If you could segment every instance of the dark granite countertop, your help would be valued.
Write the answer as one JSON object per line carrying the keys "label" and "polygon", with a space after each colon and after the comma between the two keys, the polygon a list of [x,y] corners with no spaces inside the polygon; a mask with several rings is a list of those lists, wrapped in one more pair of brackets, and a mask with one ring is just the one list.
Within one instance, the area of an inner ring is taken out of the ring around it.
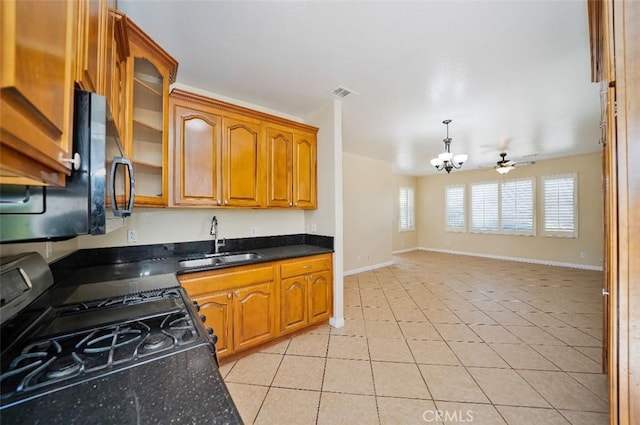
{"label": "dark granite countertop", "polygon": [[190,424],[194,425],[243,424],[240,417],[207,346],[202,345],[188,350],[97,378],[5,409],[0,412],[2,423],[13,424],[76,424],[127,425],[150,424]]}
{"label": "dark granite countertop", "polygon": [[[115,281],[127,280],[127,285],[134,286],[143,281],[152,288],[154,279],[146,279],[153,276],[190,273],[200,271],[220,269],[314,255],[333,252],[333,238],[314,236],[310,238],[306,235],[288,235],[272,237],[238,239],[228,240],[223,253],[251,252],[258,254],[260,258],[246,261],[198,267],[183,267],[178,263],[183,260],[199,258],[211,253],[212,241],[191,242],[130,247],[107,248],[88,250],[81,250],[51,265],[57,288],[68,287],[94,283],[107,283],[113,286]],[[167,284],[156,279],[160,285]],[[176,278],[174,286],[179,285]]]}
{"label": "dark granite countertop", "polygon": [[[3,410],[0,414],[3,423],[58,424],[133,424],[148,423],[167,424],[171,423],[200,424],[243,424],[214,361],[209,347],[201,346],[151,362],[143,363],[56,392],[46,397],[37,398]],[[314,235],[287,235],[283,236],[227,240],[224,252],[254,252],[261,257],[255,260],[201,267],[180,267],[180,260],[198,258],[211,252],[212,242],[208,241],[80,250],[50,265],[55,279],[54,287],[46,294],[49,305],[59,305],[109,297],[156,289],[178,286],[177,274],[254,264],[333,252],[333,238]]]}

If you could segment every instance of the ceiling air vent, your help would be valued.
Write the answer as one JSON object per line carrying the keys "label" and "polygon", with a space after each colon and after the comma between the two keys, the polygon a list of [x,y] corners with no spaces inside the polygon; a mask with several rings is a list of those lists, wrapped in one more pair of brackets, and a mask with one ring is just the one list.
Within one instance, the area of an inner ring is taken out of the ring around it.
{"label": "ceiling air vent", "polygon": [[357,95],[358,93],[354,91],[343,86],[339,86],[331,92],[331,95],[338,98],[344,98],[351,94],[355,94]]}

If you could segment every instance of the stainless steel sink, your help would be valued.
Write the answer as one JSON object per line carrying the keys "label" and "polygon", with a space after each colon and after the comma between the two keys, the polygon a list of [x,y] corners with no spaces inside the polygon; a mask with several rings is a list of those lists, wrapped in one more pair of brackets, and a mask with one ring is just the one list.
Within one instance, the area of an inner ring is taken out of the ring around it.
{"label": "stainless steel sink", "polygon": [[218,257],[201,258],[188,260],[183,260],[178,263],[180,267],[199,267],[219,265],[225,263]]}
{"label": "stainless steel sink", "polygon": [[225,264],[255,260],[263,257],[255,253],[249,252],[247,253],[231,253],[207,254],[202,258],[183,260],[179,261],[179,266],[184,267],[203,267],[220,265]]}
{"label": "stainless steel sink", "polygon": [[228,263],[246,261],[254,260],[262,258],[262,256],[258,254],[249,252],[251,253],[228,254],[217,258],[221,259],[223,262]]}

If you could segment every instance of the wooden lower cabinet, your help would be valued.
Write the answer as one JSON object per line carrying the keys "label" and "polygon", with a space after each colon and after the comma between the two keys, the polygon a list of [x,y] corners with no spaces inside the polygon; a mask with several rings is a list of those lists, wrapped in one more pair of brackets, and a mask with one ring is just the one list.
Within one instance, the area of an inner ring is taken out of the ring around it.
{"label": "wooden lower cabinet", "polygon": [[265,342],[276,337],[276,298],[274,292],[274,282],[270,282],[239,289],[234,292],[233,302],[234,328],[234,349],[237,351]]}
{"label": "wooden lower cabinet", "polygon": [[180,275],[179,280],[191,299],[197,302],[200,307],[200,314],[205,316],[205,325],[213,329],[218,338],[216,346],[219,359],[274,339],[281,335],[289,333],[328,319],[332,312],[332,253],[301,258]]}
{"label": "wooden lower cabinet", "polygon": [[332,312],[332,270],[327,270],[327,271],[316,273],[309,276],[308,283],[308,306],[309,323],[311,324],[320,322],[329,318]]}
{"label": "wooden lower cabinet", "polygon": [[281,284],[280,300],[281,304],[281,333],[288,333],[322,321],[328,319],[332,311],[332,254],[326,254],[280,262]]}
{"label": "wooden lower cabinet", "polygon": [[213,329],[217,337],[216,347],[218,356],[222,357],[230,353],[232,349],[232,323],[233,317],[232,312],[233,308],[231,291],[222,291],[220,292],[202,296],[195,296],[191,298],[197,302],[200,307],[199,314],[206,316],[205,324]]}
{"label": "wooden lower cabinet", "polygon": [[292,332],[308,325],[308,310],[307,305],[308,293],[306,276],[299,276],[281,280],[281,333]]}

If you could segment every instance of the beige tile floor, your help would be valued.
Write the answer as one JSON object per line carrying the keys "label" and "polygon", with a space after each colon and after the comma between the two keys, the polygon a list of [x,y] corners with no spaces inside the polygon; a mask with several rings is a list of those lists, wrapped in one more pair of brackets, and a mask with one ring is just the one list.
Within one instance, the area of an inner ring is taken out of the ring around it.
{"label": "beige tile floor", "polygon": [[533,425],[545,424],[604,425],[608,423],[607,378],[601,372],[601,273],[597,272],[417,251],[395,256],[393,266],[347,277],[344,282],[345,326],[339,329],[321,326],[222,365],[221,371],[246,424],[423,424],[434,423],[482,425],[486,424]]}

